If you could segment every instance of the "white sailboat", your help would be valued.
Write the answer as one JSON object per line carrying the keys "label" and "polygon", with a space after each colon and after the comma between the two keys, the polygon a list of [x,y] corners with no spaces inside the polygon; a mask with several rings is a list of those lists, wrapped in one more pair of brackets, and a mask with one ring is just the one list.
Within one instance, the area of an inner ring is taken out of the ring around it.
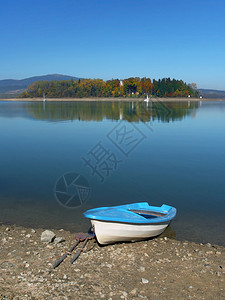
{"label": "white sailboat", "polygon": [[45,102],[46,101],[45,94],[44,92],[43,94],[43,102]]}
{"label": "white sailboat", "polygon": [[150,98],[149,99],[148,95],[147,93],[147,98],[143,100],[146,102],[149,102]]}

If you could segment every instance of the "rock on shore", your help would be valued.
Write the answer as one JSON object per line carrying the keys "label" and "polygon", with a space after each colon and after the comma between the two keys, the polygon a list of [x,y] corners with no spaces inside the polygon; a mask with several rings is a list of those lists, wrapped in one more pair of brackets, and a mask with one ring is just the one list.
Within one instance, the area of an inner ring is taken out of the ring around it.
{"label": "rock on shore", "polygon": [[[59,267],[53,270],[52,265],[61,255],[71,247],[75,240],[75,235],[63,230],[64,243],[41,243],[41,236],[43,229],[30,229],[12,226],[2,226],[0,228],[0,249],[1,253],[0,260],[0,299],[136,299],[224,299],[225,291],[225,251],[224,247],[209,244],[205,245],[178,241],[167,238],[156,238],[151,240],[135,243],[124,243],[100,247],[94,240],[89,242],[86,248],[89,252],[83,252],[76,262],[72,266],[70,262],[71,256],[67,257]],[[56,236],[61,237],[63,231],[53,230]]]}
{"label": "rock on shore", "polygon": [[41,237],[41,241],[43,242],[50,243],[54,240],[56,236],[55,233],[49,230],[44,230],[46,231],[42,232]]}

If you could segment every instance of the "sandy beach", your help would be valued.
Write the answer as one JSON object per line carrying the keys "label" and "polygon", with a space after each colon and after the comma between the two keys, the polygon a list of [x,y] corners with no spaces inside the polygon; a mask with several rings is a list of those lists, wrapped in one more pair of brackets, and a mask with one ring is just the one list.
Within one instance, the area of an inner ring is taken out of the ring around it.
{"label": "sandy beach", "polygon": [[224,299],[225,291],[224,285],[225,273],[225,247],[209,244],[198,244],[190,242],[173,240],[167,237],[159,237],[146,241],[131,243],[124,243],[100,247],[95,240],[91,240],[86,247],[87,251],[83,252],[75,263],[71,265],[70,260],[76,251],[65,259],[56,269],[52,268],[54,262],[74,244],[75,235],[62,229],[53,231],[57,237],[62,237],[66,240],[61,243],[45,243],[41,241],[41,235],[44,229],[35,229],[0,225],[0,237],[1,241],[0,248],[1,253],[0,262],[1,273],[0,284],[0,299],[7,299],[130,299]]}
{"label": "sandy beach", "polygon": [[[140,102],[144,101],[144,98],[121,98],[117,97],[111,98],[107,98],[101,97],[103,98],[48,98],[47,97],[46,102],[74,102],[93,101],[91,102],[100,101],[105,102],[110,101],[119,102],[123,101],[124,102],[129,102],[133,101],[136,102]],[[150,98],[152,99],[148,102],[156,102],[160,101],[165,102],[186,102],[191,101],[189,102],[206,101],[225,101],[225,98],[218,99],[216,98],[201,98],[203,99],[197,98]],[[0,99],[0,101],[4,101],[29,102],[43,102],[43,98],[13,98],[11,99]]]}

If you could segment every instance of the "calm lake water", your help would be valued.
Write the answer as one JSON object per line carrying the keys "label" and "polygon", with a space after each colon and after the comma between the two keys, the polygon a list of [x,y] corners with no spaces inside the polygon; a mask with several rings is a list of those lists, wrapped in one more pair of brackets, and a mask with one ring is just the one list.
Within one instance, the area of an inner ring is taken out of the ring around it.
{"label": "calm lake water", "polygon": [[55,228],[64,228],[73,231],[86,231],[90,223],[81,215],[87,209],[99,206],[107,206],[145,201],[152,205],[160,206],[164,203],[176,207],[178,211],[177,217],[163,234],[181,240],[186,239],[192,241],[217,243],[225,246],[224,230],[225,226],[225,102],[144,103],[128,102],[124,103],[114,102],[55,102],[47,103],[0,102],[0,171],[0,222],[34,227]]}

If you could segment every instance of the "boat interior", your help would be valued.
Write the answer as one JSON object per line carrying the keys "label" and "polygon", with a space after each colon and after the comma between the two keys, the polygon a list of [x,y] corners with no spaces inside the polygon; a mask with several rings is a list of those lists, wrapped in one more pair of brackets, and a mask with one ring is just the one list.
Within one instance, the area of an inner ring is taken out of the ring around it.
{"label": "boat interior", "polygon": [[136,213],[146,218],[147,219],[160,217],[164,217],[166,214],[158,212],[145,210],[130,209],[129,211],[134,212],[132,213]]}

